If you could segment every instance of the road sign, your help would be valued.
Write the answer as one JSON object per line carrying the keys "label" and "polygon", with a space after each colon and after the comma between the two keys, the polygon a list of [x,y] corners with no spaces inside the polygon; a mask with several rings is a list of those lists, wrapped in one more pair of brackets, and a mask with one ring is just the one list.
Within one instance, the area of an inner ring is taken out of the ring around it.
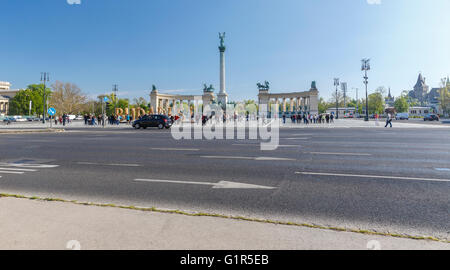
{"label": "road sign", "polygon": [[56,114],[56,110],[53,108],[49,108],[48,111],[47,111],[50,116],[52,116]]}

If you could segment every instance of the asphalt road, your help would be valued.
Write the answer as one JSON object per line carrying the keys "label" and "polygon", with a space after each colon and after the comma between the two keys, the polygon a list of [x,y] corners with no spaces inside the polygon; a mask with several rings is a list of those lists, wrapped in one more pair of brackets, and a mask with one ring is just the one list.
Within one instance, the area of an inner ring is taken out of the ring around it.
{"label": "asphalt road", "polygon": [[[7,134],[0,135],[0,192],[89,201],[204,212],[326,225],[419,235],[450,239],[450,129],[416,128],[407,129],[355,128],[314,129],[280,129],[280,147],[273,151],[261,151],[259,141],[253,140],[173,140],[169,130],[95,129],[74,129],[65,133]],[[262,188],[228,188],[222,181],[256,185]],[[27,165],[36,163],[48,165],[39,167]]]}

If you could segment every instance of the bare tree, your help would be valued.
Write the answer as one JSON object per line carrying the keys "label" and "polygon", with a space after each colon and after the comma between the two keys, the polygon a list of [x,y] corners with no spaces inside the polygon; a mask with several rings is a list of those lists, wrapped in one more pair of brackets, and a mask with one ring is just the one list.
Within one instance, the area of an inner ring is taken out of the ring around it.
{"label": "bare tree", "polygon": [[77,85],[70,83],[64,83],[57,80],[52,86],[52,93],[50,103],[56,110],[60,114],[65,113],[72,114],[76,114],[84,110],[85,104],[87,100],[86,95],[82,93],[80,89]]}
{"label": "bare tree", "polygon": [[340,91],[337,92],[337,96],[335,90],[334,92],[333,90],[331,99],[329,99],[329,103],[334,105],[332,106],[335,107],[336,105],[336,99],[338,102],[338,106],[341,107],[343,106],[344,102],[344,96],[342,92]]}

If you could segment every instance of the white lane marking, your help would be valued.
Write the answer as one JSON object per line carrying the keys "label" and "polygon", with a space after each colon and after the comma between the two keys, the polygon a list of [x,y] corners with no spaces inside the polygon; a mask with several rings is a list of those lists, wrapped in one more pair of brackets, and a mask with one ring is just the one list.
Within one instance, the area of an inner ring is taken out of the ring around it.
{"label": "white lane marking", "polygon": [[202,158],[221,159],[239,159],[246,160],[265,161],[295,161],[296,159],[285,158],[269,157],[248,157],[230,156],[199,156]]}
{"label": "white lane marking", "polygon": [[111,163],[107,164],[103,163],[85,162],[77,162],[77,164],[82,165],[92,165],[109,166],[116,166],[133,167],[139,167],[142,165],[136,164],[119,164]]}
{"label": "white lane marking", "polygon": [[389,176],[369,175],[346,174],[329,173],[325,173],[305,172],[295,172],[295,174],[310,175],[332,176],[345,177],[367,178],[391,179],[403,180],[424,181],[429,181],[446,182],[450,182],[450,179],[445,179],[427,178],[423,178],[405,177]]}
{"label": "white lane marking", "polygon": [[1,171],[0,169],[0,173],[11,174],[24,174],[24,172],[20,171]]}
{"label": "white lane marking", "polygon": [[434,168],[435,170],[440,171],[450,171],[450,168]]}
{"label": "white lane marking", "polygon": [[[231,145],[240,146],[260,146],[260,144],[252,144],[248,143],[250,144],[233,144]],[[301,145],[278,145],[278,148],[283,147],[301,147]]]}
{"label": "white lane marking", "polygon": [[201,149],[187,148],[150,148],[150,150],[154,150],[167,151],[198,151]]}
{"label": "white lane marking", "polygon": [[133,181],[142,182],[164,183],[182,184],[201,185],[205,185],[212,186],[212,188],[219,189],[276,189],[276,187],[272,187],[257,185],[242,183],[225,181],[221,181],[217,183],[202,182],[184,181],[167,180],[147,179],[136,179]]}
{"label": "white lane marking", "polygon": [[230,156],[199,156],[202,158],[220,159],[239,159],[252,160],[255,158],[253,157],[246,157]]}
{"label": "white lane marking", "polygon": [[15,168],[6,168],[0,167],[0,170],[15,171],[33,172],[38,171],[33,169]]}
{"label": "white lane marking", "polygon": [[255,158],[255,160],[260,161],[295,161],[296,159],[285,158],[269,157],[259,157]]}
{"label": "white lane marking", "polygon": [[241,144],[233,144],[231,145],[238,146],[260,146],[260,144],[254,143],[246,143],[248,144],[243,143]]}
{"label": "white lane marking", "polygon": [[292,140],[308,140],[311,138],[281,138],[279,139]]}
{"label": "white lane marking", "polygon": [[361,153],[341,153],[325,152],[309,152],[310,154],[319,155],[343,155],[360,156],[370,156],[373,154]]}
{"label": "white lane marking", "polygon": [[17,163],[5,163],[1,162],[0,165],[1,166],[8,166],[22,168],[37,168],[35,169],[54,168],[59,167],[59,165],[38,164]]}

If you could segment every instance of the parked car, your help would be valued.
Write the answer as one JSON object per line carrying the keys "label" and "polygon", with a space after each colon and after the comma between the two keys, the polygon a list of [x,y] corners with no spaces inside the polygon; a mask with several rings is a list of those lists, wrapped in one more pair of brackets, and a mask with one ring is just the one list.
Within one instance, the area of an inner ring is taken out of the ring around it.
{"label": "parked car", "polygon": [[3,122],[16,122],[16,119],[13,117],[7,117],[3,119]]}
{"label": "parked car", "polygon": [[27,120],[28,119],[21,117],[23,116],[16,116],[12,118],[15,118],[16,122],[26,122]]}
{"label": "parked car", "polygon": [[397,119],[395,120],[409,120],[409,113],[397,113],[395,118]]}
{"label": "parked car", "polygon": [[434,114],[429,114],[424,117],[424,121],[438,121],[440,120],[438,115]]}
{"label": "parked car", "polygon": [[172,126],[172,122],[170,118],[165,115],[147,115],[135,120],[132,124],[132,126],[136,129],[144,128],[145,129],[148,127],[159,127],[157,128],[162,129],[164,128],[168,129]]}

